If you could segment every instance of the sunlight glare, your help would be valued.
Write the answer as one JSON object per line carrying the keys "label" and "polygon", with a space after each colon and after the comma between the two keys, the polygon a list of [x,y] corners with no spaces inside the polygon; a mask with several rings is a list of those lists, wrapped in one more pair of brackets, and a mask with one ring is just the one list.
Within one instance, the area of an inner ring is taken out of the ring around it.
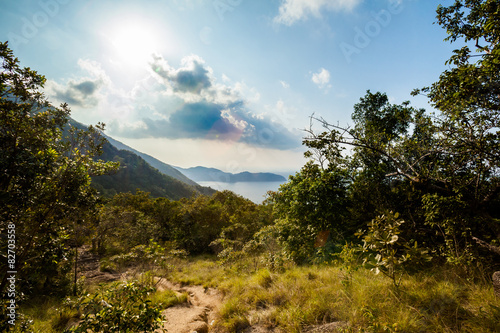
{"label": "sunlight glare", "polygon": [[144,22],[131,22],[129,21],[115,27],[111,30],[108,36],[109,41],[108,42],[111,48],[111,60],[114,62],[124,64],[128,66],[144,66],[151,58],[152,54],[158,51],[160,40],[156,31],[153,27]]}

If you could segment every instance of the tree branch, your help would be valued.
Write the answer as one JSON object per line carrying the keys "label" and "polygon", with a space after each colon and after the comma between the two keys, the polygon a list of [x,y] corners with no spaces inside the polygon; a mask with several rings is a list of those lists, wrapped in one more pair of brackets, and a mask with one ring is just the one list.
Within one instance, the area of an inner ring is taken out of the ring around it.
{"label": "tree branch", "polygon": [[495,246],[488,243],[478,238],[473,236],[472,238],[478,245],[480,247],[486,250],[499,256],[500,256],[500,247]]}

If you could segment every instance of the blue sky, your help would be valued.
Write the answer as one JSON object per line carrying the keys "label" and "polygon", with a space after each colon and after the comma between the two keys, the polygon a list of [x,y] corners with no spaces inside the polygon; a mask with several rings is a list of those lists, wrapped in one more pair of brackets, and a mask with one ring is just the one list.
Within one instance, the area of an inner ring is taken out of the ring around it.
{"label": "blue sky", "polygon": [[[386,92],[394,104],[409,100],[414,106],[430,109],[425,98],[409,96],[413,89],[432,84],[446,67],[444,63],[456,46],[443,41],[447,34],[435,23],[435,11],[439,2],[424,0],[188,0],[135,1],[129,0],[3,0],[0,4],[0,40],[7,40],[23,66],[29,66],[47,77],[46,94],[55,105],[65,101],[71,106],[73,118],[87,124],[106,123],[108,135],[169,164],[185,167],[200,165],[218,168],[228,172],[255,171],[295,171],[305,163],[301,139],[313,113],[335,123],[349,124],[353,105],[369,90]],[[446,6],[453,2],[448,0],[440,3]]]}

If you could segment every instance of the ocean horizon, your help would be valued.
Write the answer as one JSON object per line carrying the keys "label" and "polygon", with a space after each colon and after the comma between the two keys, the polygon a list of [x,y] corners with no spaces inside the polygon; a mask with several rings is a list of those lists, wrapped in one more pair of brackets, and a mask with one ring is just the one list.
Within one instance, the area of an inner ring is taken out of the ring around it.
{"label": "ocean horizon", "polygon": [[262,203],[268,191],[274,191],[278,190],[280,186],[289,180],[284,181],[264,182],[240,182],[230,183],[224,182],[202,181],[198,181],[197,183],[202,186],[206,186],[219,191],[229,190],[237,194],[249,199],[254,202],[258,204]]}

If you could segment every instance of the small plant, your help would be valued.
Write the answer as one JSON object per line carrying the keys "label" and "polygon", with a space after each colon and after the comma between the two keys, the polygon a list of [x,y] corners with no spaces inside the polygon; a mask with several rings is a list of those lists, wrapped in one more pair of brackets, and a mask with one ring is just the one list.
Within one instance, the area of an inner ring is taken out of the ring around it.
{"label": "small plant", "polygon": [[100,262],[99,268],[101,272],[106,272],[113,273],[117,271],[117,265],[113,262],[107,259],[102,259]]}
{"label": "small plant", "polygon": [[180,249],[180,250],[170,246],[164,247],[151,239],[147,245],[138,245],[134,247],[127,253],[116,254],[107,260],[101,260],[101,270],[103,270],[103,261],[105,264],[104,268],[110,268],[115,270],[121,270],[133,266],[138,266],[141,271],[149,271],[158,269],[162,269],[166,272],[173,270],[174,266],[172,263],[175,259],[181,259],[187,257],[187,251]]}
{"label": "small plant", "polygon": [[148,298],[156,289],[140,285],[134,282],[123,283],[114,283],[110,288],[103,288],[92,295],[87,295],[79,298],[72,306],[83,313],[83,317],[78,325],[65,332],[85,333],[89,330],[96,333],[101,332],[152,332],[161,327],[162,320],[164,319],[161,313],[162,304],[154,305]]}
{"label": "small plant", "polygon": [[263,228],[254,235],[254,238],[245,244],[243,251],[252,255],[256,258],[256,257],[261,255],[263,263],[273,271],[284,271],[286,264],[291,262],[286,257],[284,253],[283,248],[279,245],[277,237],[278,237],[278,230],[274,224]]}
{"label": "small plant", "polygon": [[416,241],[411,245],[400,238],[401,231],[400,227],[405,222],[399,218],[399,214],[391,211],[386,215],[379,216],[371,221],[368,225],[368,230],[365,232],[358,232],[357,235],[363,238],[363,252],[367,254],[364,259],[364,265],[372,270],[377,274],[381,272],[392,280],[395,286],[398,287],[406,265],[419,263],[423,261],[429,261],[432,259],[427,250],[419,248]]}
{"label": "small plant", "polygon": [[342,283],[346,288],[352,285],[352,281],[353,273],[359,269],[360,253],[363,249],[358,246],[354,246],[351,242],[351,244],[347,244],[343,247],[341,252],[337,254],[337,264],[342,272],[343,272]]}
{"label": "small plant", "polygon": [[210,246],[214,248],[221,248],[217,255],[219,264],[225,266],[230,266],[239,261],[245,256],[245,252],[237,249],[242,247],[241,242],[228,239],[224,237],[220,237],[211,243]]}

